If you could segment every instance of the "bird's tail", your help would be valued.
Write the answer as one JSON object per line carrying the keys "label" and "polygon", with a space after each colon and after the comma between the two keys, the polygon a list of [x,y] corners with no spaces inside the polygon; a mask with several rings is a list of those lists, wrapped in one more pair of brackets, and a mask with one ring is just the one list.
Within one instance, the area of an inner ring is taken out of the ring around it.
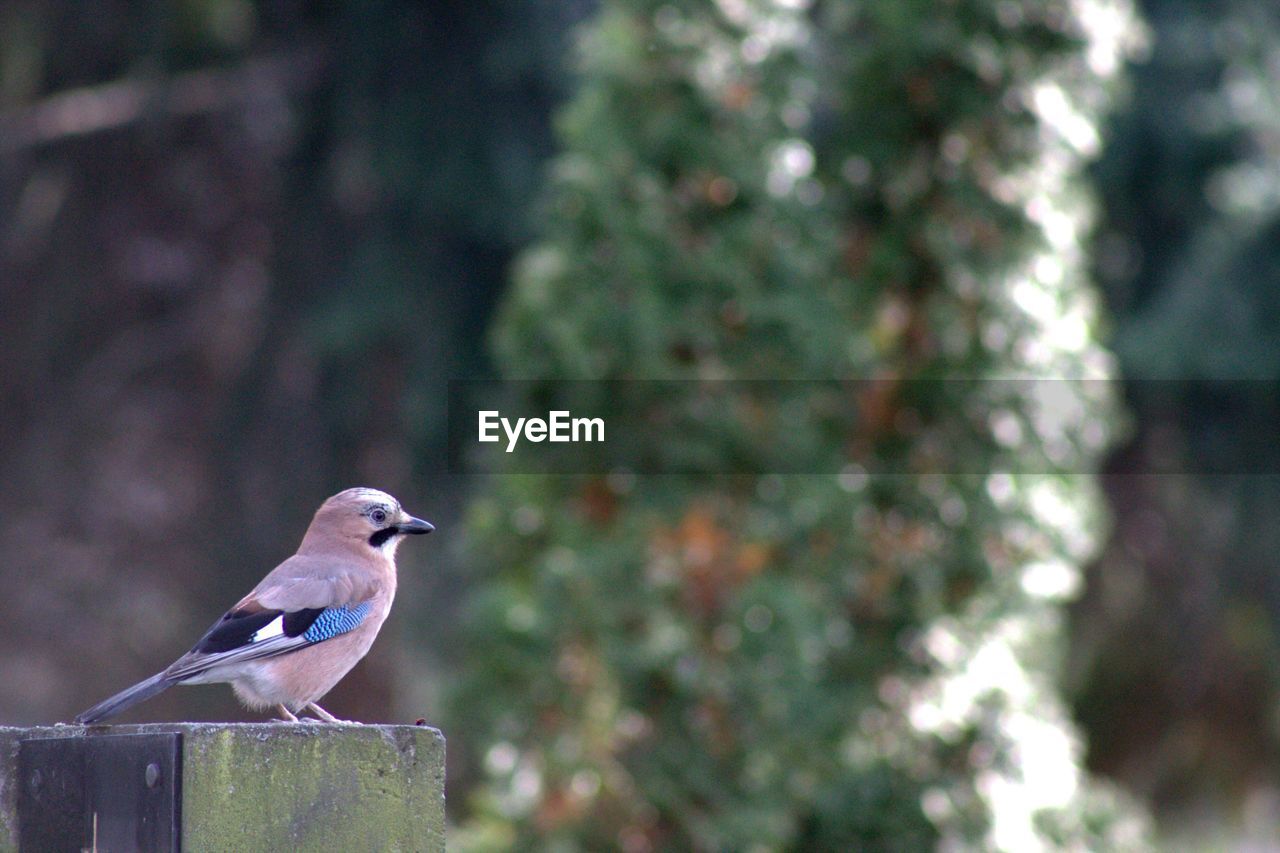
{"label": "bird's tail", "polygon": [[130,707],[162,692],[176,682],[168,678],[165,672],[161,672],[101,702],[76,716],[74,722],[81,725],[91,725],[112,717]]}

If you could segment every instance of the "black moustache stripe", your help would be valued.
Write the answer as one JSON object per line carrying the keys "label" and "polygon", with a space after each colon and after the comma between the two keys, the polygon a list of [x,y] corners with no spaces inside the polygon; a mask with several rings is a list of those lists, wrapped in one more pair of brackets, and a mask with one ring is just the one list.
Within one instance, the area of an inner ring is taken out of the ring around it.
{"label": "black moustache stripe", "polygon": [[376,548],[380,548],[389,540],[400,532],[393,526],[376,531],[371,535],[368,541],[370,545]]}

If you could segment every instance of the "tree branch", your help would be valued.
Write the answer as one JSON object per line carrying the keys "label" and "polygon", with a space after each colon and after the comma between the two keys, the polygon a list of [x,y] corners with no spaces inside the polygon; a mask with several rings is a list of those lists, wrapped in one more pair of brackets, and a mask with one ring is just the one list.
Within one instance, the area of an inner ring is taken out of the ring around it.
{"label": "tree branch", "polygon": [[204,69],[164,79],[131,78],[62,92],[48,97],[34,105],[0,114],[0,153],[7,154],[124,127],[150,117],[184,118],[233,110],[298,94],[314,86],[325,63],[321,50],[306,48],[283,53],[252,58],[235,68],[222,70]]}

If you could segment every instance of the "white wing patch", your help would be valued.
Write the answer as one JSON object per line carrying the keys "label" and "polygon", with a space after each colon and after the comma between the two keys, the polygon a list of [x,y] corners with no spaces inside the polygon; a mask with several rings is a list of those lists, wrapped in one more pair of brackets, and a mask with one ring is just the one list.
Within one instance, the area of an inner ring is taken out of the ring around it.
{"label": "white wing patch", "polygon": [[284,632],[284,615],[282,614],[275,619],[255,632],[249,639],[249,644],[254,644],[273,637],[282,635]]}

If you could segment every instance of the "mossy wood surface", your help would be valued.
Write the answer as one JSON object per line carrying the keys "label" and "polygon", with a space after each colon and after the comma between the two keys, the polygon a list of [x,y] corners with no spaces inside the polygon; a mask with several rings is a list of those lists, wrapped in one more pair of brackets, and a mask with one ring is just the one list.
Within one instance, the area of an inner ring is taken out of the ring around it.
{"label": "mossy wood surface", "polygon": [[18,798],[17,761],[20,741],[32,738],[181,732],[182,744],[181,836],[183,850],[228,851],[291,849],[314,851],[443,851],[445,847],[444,814],[444,738],[437,729],[415,726],[310,724],[206,724],[201,723],[85,727],[0,728],[0,851],[18,850]]}

